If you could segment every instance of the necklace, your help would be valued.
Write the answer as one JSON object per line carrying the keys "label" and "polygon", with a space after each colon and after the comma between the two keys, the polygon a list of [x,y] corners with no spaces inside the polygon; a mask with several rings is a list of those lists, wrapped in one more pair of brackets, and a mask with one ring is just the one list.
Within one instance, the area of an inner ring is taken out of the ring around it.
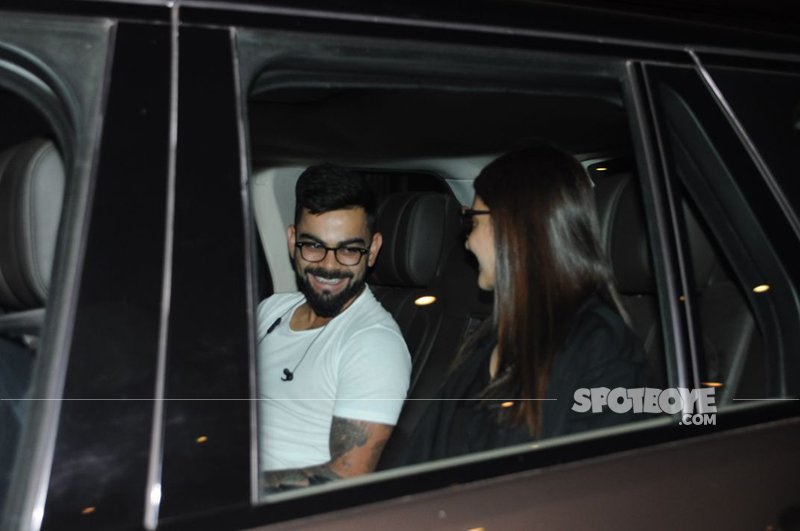
{"label": "necklace", "polygon": [[314,337],[304,352],[300,359],[292,370],[285,368],[283,370],[283,375],[281,376],[281,380],[287,382],[293,380],[295,371],[296,371],[303,361],[313,345],[322,334],[330,322],[330,320],[323,325],[318,333]]}
{"label": "necklace", "polygon": [[[314,337],[293,369],[290,370],[288,367],[283,369],[282,381],[287,382],[292,381],[295,373],[304,360],[311,348],[333,319],[331,319],[323,325],[318,333]],[[289,313],[298,308],[304,301],[301,301],[291,307],[279,317],[276,320],[267,330],[266,333],[260,341],[275,330]]]}

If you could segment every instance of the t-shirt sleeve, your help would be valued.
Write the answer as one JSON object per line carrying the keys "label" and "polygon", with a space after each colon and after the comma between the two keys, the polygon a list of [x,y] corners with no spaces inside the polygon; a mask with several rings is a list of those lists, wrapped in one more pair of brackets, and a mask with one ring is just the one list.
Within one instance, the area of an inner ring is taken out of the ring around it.
{"label": "t-shirt sleeve", "polygon": [[257,341],[261,341],[266,335],[268,328],[270,325],[267,321],[270,310],[270,306],[275,302],[271,297],[261,301],[258,305],[256,314],[257,330]]}
{"label": "t-shirt sleeve", "polygon": [[333,416],[392,425],[396,424],[408,389],[411,366],[410,356],[406,345],[401,335],[395,331],[385,327],[374,327],[359,332],[346,341],[342,350],[344,356],[339,366],[337,397]]}
{"label": "t-shirt sleeve", "polygon": [[274,294],[259,303],[256,312],[256,334],[257,342],[262,341],[266,336],[270,328],[274,326],[278,318],[285,319],[289,310],[298,305],[301,299],[301,295],[293,296],[286,294]]}

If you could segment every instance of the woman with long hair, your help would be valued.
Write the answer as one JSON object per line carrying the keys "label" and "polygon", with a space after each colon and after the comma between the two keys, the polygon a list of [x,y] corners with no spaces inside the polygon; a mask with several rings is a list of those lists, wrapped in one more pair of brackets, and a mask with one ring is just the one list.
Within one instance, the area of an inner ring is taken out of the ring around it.
{"label": "woman with long hair", "polygon": [[591,181],[580,163],[568,154],[547,145],[509,152],[490,163],[474,181],[475,200],[465,215],[471,222],[466,247],[476,257],[479,268],[478,285],[494,294],[494,312],[463,345],[437,398],[431,402],[411,438],[408,463],[478,451],[630,421],[632,417],[614,413],[572,412],[575,391],[584,388],[644,387],[646,363],[640,341],[627,324],[600,239]]}

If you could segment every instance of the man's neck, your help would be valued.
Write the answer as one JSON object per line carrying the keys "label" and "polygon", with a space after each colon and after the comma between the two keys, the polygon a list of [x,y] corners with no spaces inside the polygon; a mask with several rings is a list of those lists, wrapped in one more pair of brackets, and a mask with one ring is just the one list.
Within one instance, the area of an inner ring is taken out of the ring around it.
{"label": "man's neck", "polygon": [[334,318],[332,317],[320,317],[313,311],[307,302],[298,307],[298,308],[291,317],[290,324],[291,329],[297,331],[308,330],[324,326]]}
{"label": "man's neck", "polygon": [[290,322],[290,328],[295,331],[309,330],[322,327],[328,324],[331,320],[340,315],[349,308],[364,291],[364,286],[359,292],[346,302],[336,315],[329,317],[318,316],[307,302],[303,303],[294,313],[291,317]]}

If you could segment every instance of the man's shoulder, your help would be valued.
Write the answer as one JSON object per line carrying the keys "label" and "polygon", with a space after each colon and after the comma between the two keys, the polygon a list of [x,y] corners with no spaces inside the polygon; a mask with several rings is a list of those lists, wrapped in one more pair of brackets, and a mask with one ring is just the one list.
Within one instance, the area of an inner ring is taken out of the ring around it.
{"label": "man's shoulder", "polygon": [[260,321],[272,315],[278,314],[281,315],[291,308],[292,306],[296,305],[303,299],[303,295],[299,292],[291,292],[287,293],[276,293],[264,299],[259,303],[257,311],[257,319]]}
{"label": "man's shoulder", "polygon": [[351,309],[358,310],[351,313],[346,324],[341,331],[342,342],[340,362],[349,368],[358,367],[358,374],[368,374],[376,382],[385,382],[385,379],[405,381],[406,386],[411,367],[411,357],[405,340],[395,320],[368,289],[361,294],[358,306]]}
{"label": "man's shoulder", "polygon": [[352,334],[356,334],[363,331],[374,330],[383,330],[402,337],[399,327],[394,318],[381,304],[375,297],[371,290],[367,287],[359,297],[358,303],[352,307],[352,313],[348,316],[348,320],[347,326]]}

